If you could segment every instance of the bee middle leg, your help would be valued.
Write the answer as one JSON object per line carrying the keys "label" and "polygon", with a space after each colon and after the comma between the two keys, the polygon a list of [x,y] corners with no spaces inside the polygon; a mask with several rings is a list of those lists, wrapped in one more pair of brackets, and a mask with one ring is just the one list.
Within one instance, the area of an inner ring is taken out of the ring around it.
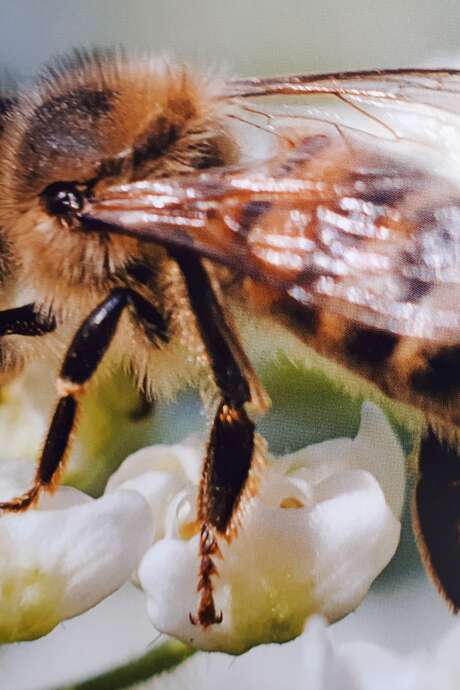
{"label": "bee middle leg", "polygon": [[197,616],[190,615],[191,622],[205,627],[222,622],[222,613],[216,612],[213,596],[212,577],[219,574],[213,558],[221,556],[217,538],[222,537],[229,541],[237,526],[239,504],[250,479],[256,450],[255,424],[249,417],[245,408],[247,403],[256,402],[263,394],[257,390],[259,385],[254,372],[234,332],[216,293],[209,275],[201,261],[186,254],[176,252],[172,254],[182,272],[187,289],[191,307],[196,318],[199,331],[208,354],[215,381],[220,393],[220,400],[212,425],[203,467],[198,499],[198,519],[201,523],[200,546],[200,565],[198,587],[200,598]]}
{"label": "bee middle leg", "polygon": [[166,325],[161,315],[145,298],[129,288],[116,288],[91,312],[78,329],[66,353],[57,384],[60,396],[54,412],[37,468],[32,487],[22,495],[5,502],[0,502],[0,511],[18,512],[25,510],[37,501],[41,491],[53,489],[64,466],[66,456],[70,448],[78,411],[79,399],[87,383],[95,373],[114,337],[121,315],[126,308],[132,308],[151,340],[166,338]]}

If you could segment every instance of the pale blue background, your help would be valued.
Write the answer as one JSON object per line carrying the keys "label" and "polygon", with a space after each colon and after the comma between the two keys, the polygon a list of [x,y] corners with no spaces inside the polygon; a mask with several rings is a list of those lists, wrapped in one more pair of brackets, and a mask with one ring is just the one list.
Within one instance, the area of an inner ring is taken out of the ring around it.
{"label": "pale blue background", "polygon": [[455,0],[388,0],[382,3],[365,0],[191,0],[71,0],[0,0],[0,65],[5,64],[24,76],[34,72],[38,64],[57,52],[82,44],[122,44],[132,49],[172,52],[180,57],[201,65],[228,65],[230,70],[240,74],[353,68],[371,66],[417,64],[434,54],[456,51],[459,44],[460,3]]}

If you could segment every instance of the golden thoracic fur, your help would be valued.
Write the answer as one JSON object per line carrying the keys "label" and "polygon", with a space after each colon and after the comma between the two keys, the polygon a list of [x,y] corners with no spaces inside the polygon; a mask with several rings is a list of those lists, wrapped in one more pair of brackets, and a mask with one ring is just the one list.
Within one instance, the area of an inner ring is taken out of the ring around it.
{"label": "golden thoracic fur", "polygon": [[[173,379],[190,378],[190,365],[180,347],[179,340],[187,340],[186,345],[201,350],[194,338],[193,318],[188,314],[180,280],[162,248],[143,245],[133,238],[87,232],[71,219],[50,215],[42,198],[43,191],[54,183],[70,182],[85,194],[95,199],[108,185],[180,174],[234,161],[237,149],[225,126],[220,83],[167,60],[147,58],[128,58],[121,53],[79,52],[50,65],[30,88],[4,99],[0,145],[0,275],[2,282],[1,307],[11,306],[23,294],[40,309],[53,311],[62,326],[59,337],[52,335],[23,344],[14,336],[2,339],[3,362],[7,369],[18,368],[26,354],[50,345],[61,352],[67,338],[62,334],[74,330],[94,306],[112,287],[129,285],[142,293],[162,312],[172,314],[169,352],[161,356],[169,363],[163,368],[166,392],[174,387]],[[116,349],[137,373],[141,381],[146,382],[147,362],[155,363],[159,353],[152,350],[132,319],[126,316]],[[187,337],[175,338],[176,321],[181,321],[180,331]],[[176,345],[182,356],[171,355]],[[161,375],[156,385],[162,388]]]}
{"label": "golden thoracic fur", "polygon": [[[10,245],[16,249],[29,274],[37,267],[35,257],[46,250],[44,274],[36,278],[39,283],[65,261],[60,280],[71,285],[103,283],[137,254],[137,245],[127,239],[111,241],[109,251],[105,242],[87,236],[84,244],[76,232],[63,232],[62,223],[51,223],[40,202],[39,194],[53,182],[71,181],[83,186],[90,185],[94,197],[106,184],[177,174],[232,160],[233,151],[232,143],[224,127],[218,88],[213,82],[162,60],[144,59],[128,59],[122,56],[78,54],[49,68],[33,88],[18,96],[17,103],[7,114],[2,142],[0,224]],[[40,226],[40,232],[31,232],[31,227]]]}

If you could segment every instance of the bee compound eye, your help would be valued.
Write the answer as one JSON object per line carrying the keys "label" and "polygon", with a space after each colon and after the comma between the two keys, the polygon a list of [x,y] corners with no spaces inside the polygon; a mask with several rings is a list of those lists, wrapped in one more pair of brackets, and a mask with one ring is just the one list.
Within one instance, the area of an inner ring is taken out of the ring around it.
{"label": "bee compound eye", "polygon": [[48,213],[55,216],[62,216],[71,214],[82,210],[84,203],[84,197],[81,191],[72,183],[56,182],[45,188],[41,194],[41,198]]}

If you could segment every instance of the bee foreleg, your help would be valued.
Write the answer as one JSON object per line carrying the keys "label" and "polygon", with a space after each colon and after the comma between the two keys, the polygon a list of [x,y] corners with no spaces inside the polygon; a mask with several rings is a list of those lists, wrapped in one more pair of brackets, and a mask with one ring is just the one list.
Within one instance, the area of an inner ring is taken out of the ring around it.
{"label": "bee foreleg", "polygon": [[164,337],[166,327],[163,318],[150,303],[133,290],[125,288],[119,288],[112,291],[108,297],[94,309],[78,329],[66,353],[57,384],[60,397],[54,413],[40,458],[32,487],[26,493],[9,501],[0,503],[0,510],[18,512],[26,509],[38,499],[41,490],[53,490],[64,466],[66,457],[70,448],[78,411],[78,400],[88,382],[95,373],[114,337],[121,315],[126,307],[132,307],[143,324],[152,334],[156,327],[158,339]]}
{"label": "bee foreleg", "polygon": [[[0,311],[0,337],[13,335],[22,336],[41,336],[56,330],[56,321],[54,316],[51,312],[41,313],[33,303],[22,306]],[[8,338],[0,341],[0,385],[6,384],[16,377],[23,369],[25,362],[24,354],[17,343]]]}
{"label": "bee foreleg", "polygon": [[222,613],[216,613],[212,592],[212,576],[219,574],[212,558],[221,556],[217,540],[219,536],[229,540],[234,529],[240,501],[249,478],[255,451],[255,425],[248,416],[244,405],[252,401],[251,391],[258,388],[255,375],[215,293],[210,277],[200,260],[184,254],[174,254],[185,280],[191,307],[195,315],[199,331],[206,348],[221,399],[213,422],[202,473],[198,499],[198,518],[202,524],[200,539],[200,566],[198,588],[200,599],[197,617],[190,616],[190,620],[205,627],[222,621]]}
{"label": "bee foreleg", "polygon": [[44,335],[53,331],[56,329],[56,321],[53,314],[48,314],[44,315],[37,310],[35,305],[31,303],[23,306],[0,311],[0,336],[11,335],[36,336]]}
{"label": "bee foreleg", "polygon": [[419,478],[416,490],[414,504],[414,525],[422,557],[427,569],[441,593],[456,613],[460,608],[460,458],[455,448],[438,438],[430,426],[421,443]]}

